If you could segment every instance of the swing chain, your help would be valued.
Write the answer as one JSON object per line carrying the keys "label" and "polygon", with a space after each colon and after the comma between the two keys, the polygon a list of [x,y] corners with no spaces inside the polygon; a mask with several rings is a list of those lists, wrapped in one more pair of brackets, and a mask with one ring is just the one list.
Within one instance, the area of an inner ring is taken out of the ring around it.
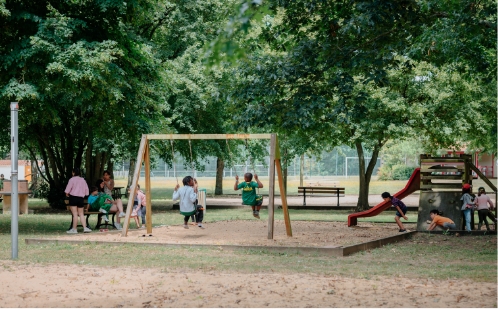
{"label": "swing chain", "polygon": [[237,176],[238,176],[235,166],[235,165],[233,161],[232,152],[231,152],[229,144],[228,139],[226,139],[226,142],[230,158],[230,159],[232,166],[233,169],[236,175]]}
{"label": "swing chain", "polygon": [[174,162],[174,150],[173,141],[171,138],[170,140],[172,152],[172,163],[174,171],[174,176],[175,174],[177,184],[179,184],[178,177],[176,173],[176,168]]}
{"label": "swing chain", "polygon": [[192,173],[193,171],[192,177],[196,178],[195,177],[195,165],[194,163],[192,151],[191,141],[189,138],[188,142],[189,140],[189,146],[190,152],[191,162],[190,162],[192,166]]}

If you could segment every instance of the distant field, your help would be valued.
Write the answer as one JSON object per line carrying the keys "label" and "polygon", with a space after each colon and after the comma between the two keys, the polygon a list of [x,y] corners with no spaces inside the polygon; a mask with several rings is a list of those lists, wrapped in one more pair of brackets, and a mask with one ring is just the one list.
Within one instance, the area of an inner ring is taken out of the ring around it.
{"label": "distant field", "polygon": [[[359,181],[358,177],[330,177],[326,178],[322,177],[312,177],[314,178],[304,180],[304,184],[313,183],[328,184],[326,183],[338,182],[338,186],[346,188],[345,194],[357,195],[359,191]],[[173,189],[177,182],[175,178],[151,177],[152,189],[152,199],[170,199],[172,194]],[[369,193],[378,195],[385,191],[392,192],[396,192],[405,187],[407,183],[407,180],[399,181],[380,181],[374,178],[370,183]],[[203,177],[198,179],[200,188],[206,189],[208,196],[213,195],[215,188],[215,177]],[[232,189],[236,178],[224,178],[223,183],[223,195],[237,195],[240,193]],[[299,179],[296,177],[290,177],[288,181],[287,191],[289,195],[297,195],[297,188],[299,185]],[[261,194],[268,194],[269,181],[268,177],[259,177],[265,188],[260,189]],[[493,192],[482,180],[474,180],[473,184],[476,188],[483,185],[488,191]],[[126,187],[127,184],[125,179],[115,179],[116,186]],[[145,180],[143,177],[139,179],[139,183],[142,188],[145,188]],[[275,193],[280,195],[278,181],[275,182]],[[181,184],[181,178],[178,178],[178,182]]]}

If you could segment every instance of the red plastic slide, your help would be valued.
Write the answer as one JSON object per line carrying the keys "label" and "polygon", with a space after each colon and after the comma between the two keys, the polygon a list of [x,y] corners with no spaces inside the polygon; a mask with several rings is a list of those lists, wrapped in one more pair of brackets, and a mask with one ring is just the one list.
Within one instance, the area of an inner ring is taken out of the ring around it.
{"label": "red plastic slide", "polygon": [[[357,225],[357,218],[362,217],[370,217],[375,216],[379,214],[383,211],[387,209],[392,205],[390,201],[388,202],[384,201],[368,210],[361,212],[355,213],[348,216],[348,227],[355,225]],[[412,174],[405,187],[401,190],[393,195],[395,197],[399,199],[403,199],[403,198],[420,189],[420,168],[416,168]]]}

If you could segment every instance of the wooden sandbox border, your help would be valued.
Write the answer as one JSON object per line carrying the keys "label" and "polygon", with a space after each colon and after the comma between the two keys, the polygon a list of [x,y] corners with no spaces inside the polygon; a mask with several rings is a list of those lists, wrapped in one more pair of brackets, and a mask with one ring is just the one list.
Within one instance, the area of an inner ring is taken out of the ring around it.
{"label": "wooden sandbox border", "polygon": [[145,246],[158,246],[182,248],[190,247],[195,248],[221,248],[224,250],[252,250],[261,251],[299,253],[318,253],[330,256],[347,256],[362,251],[378,248],[388,244],[399,242],[411,237],[418,232],[416,231],[412,231],[396,235],[371,241],[354,245],[341,247],[291,247],[279,246],[223,245],[184,244],[158,243],[130,242],[96,241],[82,240],[68,240],[56,239],[34,238],[26,238],[24,242],[28,245],[47,244],[91,244],[114,245],[128,245],[126,244]]}

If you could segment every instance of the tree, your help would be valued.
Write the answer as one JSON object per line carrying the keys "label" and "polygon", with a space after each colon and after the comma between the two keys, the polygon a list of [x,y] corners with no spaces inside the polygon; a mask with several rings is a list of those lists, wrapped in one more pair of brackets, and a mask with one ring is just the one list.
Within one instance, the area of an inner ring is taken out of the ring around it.
{"label": "tree", "polygon": [[[453,145],[464,136],[458,133],[458,120],[466,119],[468,112],[459,95],[473,99],[477,106],[483,103],[483,96],[469,88],[472,83],[462,78],[455,84],[451,83],[460,77],[450,64],[455,62],[446,58],[434,65],[416,61],[410,58],[418,48],[417,42],[423,41],[428,29],[438,22],[438,16],[424,6],[430,2],[400,1],[360,1],[348,4],[338,1],[269,1],[268,7],[272,10],[271,15],[263,18],[255,30],[257,41],[250,33],[243,46],[252,53],[239,61],[232,98],[235,106],[246,106],[238,116],[240,121],[255,127],[282,131],[296,139],[295,149],[319,149],[344,144],[357,148],[360,165],[360,188],[357,210],[368,209],[368,194],[371,175],[381,149],[390,140],[398,141],[418,134],[427,136],[427,141],[433,145]],[[371,162],[364,164],[365,151],[372,151]],[[483,122],[475,117],[468,121],[477,127]],[[486,42],[490,41],[489,32],[481,36]],[[485,97],[490,98],[491,91],[487,91]],[[482,80],[476,83],[482,89]],[[441,90],[436,87],[445,85]]]}
{"label": "tree", "polygon": [[[108,162],[112,153],[113,145],[124,144],[129,140],[138,140],[139,135],[148,131],[149,122],[157,116],[157,110],[164,108],[156,60],[151,55],[149,46],[143,41],[138,40],[130,27],[132,23],[126,23],[127,19],[142,8],[138,5],[103,1],[90,2],[56,1],[26,1],[22,2],[8,2],[4,7],[10,13],[1,17],[2,31],[0,48],[2,73],[0,79],[3,86],[0,93],[3,102],[20,101],[20,147],[29,151],[33,159],[41,158],[47,168],[42,176],[50,184],[49,203],[55,207],[62,207],[63,190],[74,166],[83,166],[86,160],[87,181],[91,183],[97,175]],[[3,114],[2,123],[8,123],[7,116]]]}

